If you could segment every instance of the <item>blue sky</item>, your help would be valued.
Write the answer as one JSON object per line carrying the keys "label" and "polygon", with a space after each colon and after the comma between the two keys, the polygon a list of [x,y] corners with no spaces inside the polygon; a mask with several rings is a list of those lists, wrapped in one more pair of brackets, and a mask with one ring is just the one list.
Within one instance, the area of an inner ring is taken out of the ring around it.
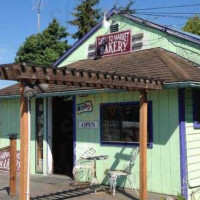
{"label": "blue sky", "polygon": [[[19,46],[24,42],[25,38],[33,34],[37,33],[37,12],[34,8],[34,4],[38,1],[36,0],[0,0],[0,64],[9,63],[13,63],[16,52]],[[55,16],[61,24],[68,27],[68,31],[72,33],[76,30],[74,27],[67,25],[66,21],[73,19],[71,15],[73,9],[80,0],[42,0],[41,19],[41,30],[48,26],[49,23]],[[176,0],[172,1],[154,0],[136,0],[133,9],[140,9],[157,7],[196,4],[200,3],[200,0]],[[160,24],[167,25],[177,25],[173,28],[180,28],[184,23],[188,19],[180,17],[182,18],[163,17],[159,17],[148,15],[136,15],[138,16]],[[186,7],[173,9],[147,10],[145,12],[174,12],[191,13],[200,12],[200,6],[196,6],[194,7]],[[117,1],[119,6],[124,6],[130,1],[126,0],[100,0],[99,7],[105,10],[109,11]],[[6,81],[0,81],[0,88],[1,88],[13,83]],[[68,43],[73,44],[74,40],[70,39]]]}

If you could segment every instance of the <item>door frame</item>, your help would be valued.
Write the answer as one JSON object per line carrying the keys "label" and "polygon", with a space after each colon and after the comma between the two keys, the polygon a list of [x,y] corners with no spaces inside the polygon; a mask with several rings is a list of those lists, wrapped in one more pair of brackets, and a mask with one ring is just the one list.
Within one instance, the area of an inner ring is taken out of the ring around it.
{"label": "door frame", "polygon": [[[53,112],[52,105],[53,107],[52,100],[53,97],[48,97],[47,100],[47,166],[47,174],[53,174],[53,156],[52,147],[53,143],[52,139],[53,135],[53,122],[52,124],[53,116]],[[76,95],[73,95],[72,98],[72,103],[73,125],[73,164],[74,164],[76,160],[76,156],[74,152],[74,151],[76,147]],[[66,96],[65,94],[64,96]]]}

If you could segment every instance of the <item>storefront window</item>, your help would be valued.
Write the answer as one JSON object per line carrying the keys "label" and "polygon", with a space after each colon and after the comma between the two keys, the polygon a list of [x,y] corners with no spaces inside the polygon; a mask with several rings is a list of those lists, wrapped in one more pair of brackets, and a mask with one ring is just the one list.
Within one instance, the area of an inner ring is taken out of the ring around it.
{"label": "storefront window", "polygon": [[44,110],[43,99],[41,98],[37,98],[36,101],[36,172],[41,173],[43,173],[43,145],[44,127]]}
{"label": "storefront window", "polygon": [[[131,103],[122,103],[102,104],[101,107],[101,140],[102,144],[134,144],[138,145],[139,143],[139,113],[140,107],[139,102],[135,102]],[[152,119],[150,111],[151,109],[151,105],[149,102],[148,117],[148,144],[152,143],[152,129],[150,124]]]}
{"label": "storefront window", "polygon": [[200,128],[200,90],[194,90],[193,93],[193,112],[194,124],[194,128]]}

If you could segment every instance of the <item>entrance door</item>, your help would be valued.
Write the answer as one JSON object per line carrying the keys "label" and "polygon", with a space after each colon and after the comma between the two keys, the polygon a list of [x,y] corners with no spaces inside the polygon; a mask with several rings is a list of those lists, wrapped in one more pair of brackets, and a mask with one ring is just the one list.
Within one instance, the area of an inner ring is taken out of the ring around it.
{"label": "entrance door", "polygon": [[72,97],[54,97],[52,102],[53,104],[53,117],[52,121],[53,125],[53,136],[52,140],[53,154],[53,170],[54,174],[64,174],[68,176],[72,177],[73,159],[73,102]]}

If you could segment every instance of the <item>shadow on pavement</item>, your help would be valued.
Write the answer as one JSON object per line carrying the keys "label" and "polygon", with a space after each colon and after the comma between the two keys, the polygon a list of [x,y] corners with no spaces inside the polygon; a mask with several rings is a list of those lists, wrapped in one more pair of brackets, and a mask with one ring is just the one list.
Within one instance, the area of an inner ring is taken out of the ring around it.
{"label": "shadow on pavement", "polygon": [[45,199],[54,200],[54,199],[58,200],[74,198],[90,194],[92,192],[88,192],[87,190],[87,192],[82,189],[74,189],[70,190],[64,191],[54,193],[46,194],[39,196],[29,198],[32,200],[41,199]]}
{"label": "shadow on pavement", "polygon": [[9,187],[5,187],[1,189],[0,190],[0,191],[4,191],[4,189],[7,193],[8,195],[9,193]]}
{"label": "shadow on pavement", "polygon": [[[128,199],[135,200],[139,200],[139,196],[137,199],[137,197],[133,197],[133,194],[128,193],[124,190],[120,188],[117,188],[117,192],[123,195],[124,197],[125,195]],[[134,196],[135,196],[135,195],[134,194]]]}

